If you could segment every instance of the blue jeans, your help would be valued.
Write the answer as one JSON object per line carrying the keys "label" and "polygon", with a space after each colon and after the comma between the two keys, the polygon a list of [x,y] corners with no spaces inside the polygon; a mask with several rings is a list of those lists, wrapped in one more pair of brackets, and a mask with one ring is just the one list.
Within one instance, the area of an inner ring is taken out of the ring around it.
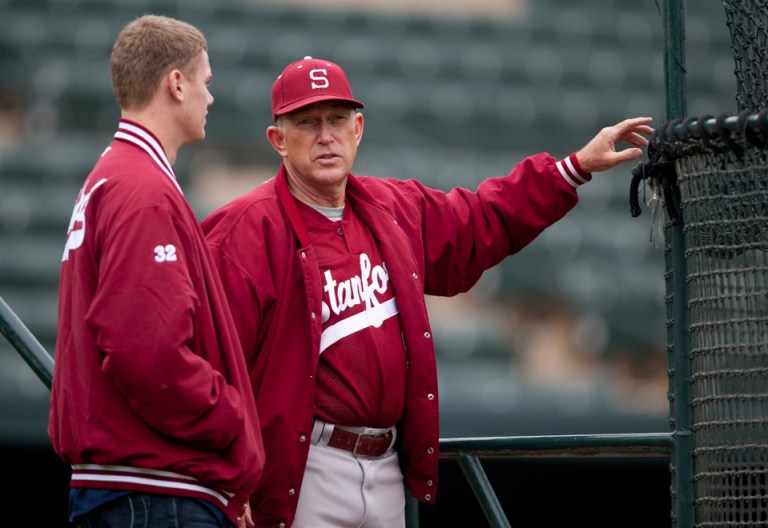
{"label": "blue jeans", "polygon": [[231,528],[232,524],[221,524],[215,514],[201,501],[191,498],[142,493],[131,493],[108,503],[84,515],[77,517],[71,525],[76,528]]}

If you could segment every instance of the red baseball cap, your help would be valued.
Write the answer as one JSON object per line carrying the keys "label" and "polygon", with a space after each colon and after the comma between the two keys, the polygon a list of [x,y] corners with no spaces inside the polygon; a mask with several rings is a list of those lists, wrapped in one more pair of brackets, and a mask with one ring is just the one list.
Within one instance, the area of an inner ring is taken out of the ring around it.
{"label": "red baseball cap", "polygon": [[345,101],[357,108],[365,107],[363,103],[353,98],[352,91],[344,71],[335,63],[321,59],[314,59],[308,56],[303,59],[290,64],[274,82],[272,88],[272,116],[274,121],[279,116],[308,105],[322,101],[331,100]]}

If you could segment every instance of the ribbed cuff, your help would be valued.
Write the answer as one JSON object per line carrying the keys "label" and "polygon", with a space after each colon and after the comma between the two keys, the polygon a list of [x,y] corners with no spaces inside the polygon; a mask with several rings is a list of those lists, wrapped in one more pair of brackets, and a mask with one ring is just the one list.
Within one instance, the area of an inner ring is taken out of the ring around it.
{"label": "ribbed cuff", "polygon": [[575,153],[573,153],[566,158],[557,162],[556,165],[561,175],[571,187],[576,188],[591,180],[593,174],[584,172],[579,163]]}

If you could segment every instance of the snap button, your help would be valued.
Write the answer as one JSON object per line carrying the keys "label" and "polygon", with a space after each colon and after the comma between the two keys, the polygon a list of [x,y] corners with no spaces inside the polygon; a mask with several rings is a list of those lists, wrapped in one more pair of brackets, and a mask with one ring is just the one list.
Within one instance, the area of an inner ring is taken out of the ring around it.
{"label": "snap button", "polygon": [[424,337],[428,339],[432,336],[431,335],[430,332],[424,332]]}
{"label": "snap button", "polygon": [[288,492],[291,496],[295,495],[295,490],[294,488],[290,488]]}
{"label": "snap button", "polygon": [[434,449],[431,447],[430,447],[427,449],[427,453],[430,454],[434,454]]}
{"label": "snap button", "polygon": [[431,494],[427,493],[429,494],[425,494],[425,500],[429,501],[430,499],[431,501]]}
{"label": "snap button", "polygon": [[431,393],[427,395],[428,400],[433,401],[435,397],[434,398],[434,394]]}
{"label": "snap button", "polygon": [[434,486],[433,485],[433,479],[432,481],[431,479],[427,481],[427,485],[430,487]]}
{"label": "snap button", "polygon": [[306,435],[302,434],[299,438],[302,443],[306,441]]}

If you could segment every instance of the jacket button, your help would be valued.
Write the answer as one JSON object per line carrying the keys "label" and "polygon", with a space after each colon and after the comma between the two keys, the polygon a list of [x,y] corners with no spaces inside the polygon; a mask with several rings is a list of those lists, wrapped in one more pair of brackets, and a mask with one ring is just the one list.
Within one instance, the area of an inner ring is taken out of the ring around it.
{"label": "jacket button", "polygon": [[412,275],[414,279],[418,280],[418,274],[414,272]]}
{"label": "jacket button", "polygon": [[429,339],[431,336],[430,332],[424,332],[424,337],[427,339]]}
{"label": "jacket button", "polygon": [[427,493],[429,494],[425,494],[425,500],[429,501],[430,499],[431,501],[431,494]]}
{"label": "jacket button", "polygon": [[301,256],[304,259],[306,259],[306,254],[307,253],[303,252],[302,251]]}
{"label": "jacket button", "polygon": [[434,454],[434,449],[431,447],[430,446],[427,450],[427,453],[431,455],[432,454]]}
{"label": "jacket button", "polygon": [[427,485],[430,487],[434,486],[433,485],[433,481],[431,479],[427,481]]}
{"label": "jacket button", "polygon": [[295,495],[295,490],[294,488],[290,488],[288,492],[291,496]]}
{"label": "jacket button", "polygon": [[314,319],[316,318],[316,313],[314,312],[311,313],[311,318]]}
{"label": "jacket button", "polygon": [[427,399],[431,401],[433,401],[435,398],[434,394],[430,393],[427,395]]}
{"label": "jacket button", "polygon": [[302,443],[306,441],[306,437],[303,433],[299,438],[300,442],[302,442]]}
{"label": "jacket button", "polygon": [[286,526],[285,522],[280,522],[279,524],[279,528],[285,528]]}

